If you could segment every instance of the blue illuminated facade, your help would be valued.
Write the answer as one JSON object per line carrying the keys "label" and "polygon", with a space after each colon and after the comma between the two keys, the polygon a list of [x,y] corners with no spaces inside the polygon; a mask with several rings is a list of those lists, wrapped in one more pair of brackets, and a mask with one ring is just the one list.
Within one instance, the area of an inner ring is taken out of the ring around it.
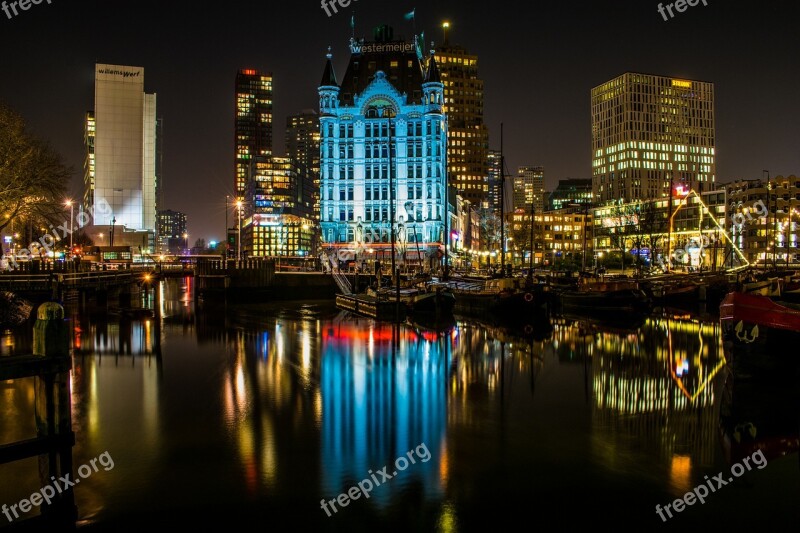
{"label": "blue illuminated facade", "polygon": [[[398,260],[423,261],[441,248],[445,234],[447,119],[443,111],[443,88],[433,51],[426,60],[416,39],[411,43],[393,40],[390,27],[378,28],[374,42],[350,41],[351,56],[346,75],[339,85],[334,74],[330,53],[319,89],[320,105],[320,214],[322,238],[325,247],[338,250],[339,259],[387,258],[391,248],[392,231],[396,232],[396,252]],[[381,255],[359,255],[365,252]]]}

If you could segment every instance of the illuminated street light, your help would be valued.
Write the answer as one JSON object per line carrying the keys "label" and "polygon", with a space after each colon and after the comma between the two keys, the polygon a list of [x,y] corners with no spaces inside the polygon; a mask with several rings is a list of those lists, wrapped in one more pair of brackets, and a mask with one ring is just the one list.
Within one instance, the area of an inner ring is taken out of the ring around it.
{"label": "illuminated street light", "polygon": [[237,250],[237,260],[241,260],[241,229],[242,219],[241,212],[243,204],[242,200],[237,200],[236,205],[238,213],[238,227]]}
{"label": "illuminated street light", "polygon": [[73,234],[72,236],[73,231],[74,209],[74,200],[68,199],[64,204],[70,208],[70,250],[69,257],[71,257],[73,250]]}

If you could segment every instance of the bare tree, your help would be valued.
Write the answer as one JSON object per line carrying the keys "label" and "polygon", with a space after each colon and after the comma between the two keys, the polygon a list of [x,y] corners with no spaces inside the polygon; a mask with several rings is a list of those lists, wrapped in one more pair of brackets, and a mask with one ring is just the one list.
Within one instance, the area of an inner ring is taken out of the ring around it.
{"label": "bare tree", "polygon": [[666,208],[659,208],[657,200],[649,200],[639,205],[638,220],[638,233],[642,235],[641,243],[650,249],[651,258],[655,259],[669,225],[668,213]]}
{"label": "bare tree", "polygon": [[638,224],[638,218],[635,207],[629,205],[615,205],[612,209],[611,216],[607,217],[611,223],[610,227],[606,228],[605,233],[609,239],[613,247],[620,251],[621,255],[621,268],[623,275],[625,271],[625,256],[627,252],[628,243],[635,240],[635,230]]}
{"label": "bare tree", "polygon": [[22,118],[5,105],[0,104],[0,232],[17,220],[35,227],[63,223],[63,202],[72,171],[64,165],[61,156],[57,153],[45,142],[31,135],[26,129]]}
{"label": "bare tree", "polygon": [[486,250],[492,250],[499,248],[501,237],[501,221],[499,216],[493,209],[481,209],[479,218],[480,230],[480,242],[484,245]]}

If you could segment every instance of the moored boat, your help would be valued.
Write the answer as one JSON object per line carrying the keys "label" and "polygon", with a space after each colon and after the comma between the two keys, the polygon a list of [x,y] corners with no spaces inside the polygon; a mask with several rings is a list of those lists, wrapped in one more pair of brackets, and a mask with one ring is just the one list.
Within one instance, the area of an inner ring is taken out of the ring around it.
{"label": "moored boat", "polygon": [[800,305],[784,301],[777,301],[765,296],[740,292],[731,292],[723,300],[720,306],[720,318],[725,340],[740,344],[761,344],[771,337],[800,336]]}
{"label": "moored boat", "polygon": [[640,288],[636,282],[623,280],[624,281],[607,281],[581,284],[576,290],[567,290],[559,292],[561,308],[566,311],[576,311],[582,314],[589,314],[613,312],[644,312],[650,310],[650,300],[645,292]]}
{"label": "moored boat", "polygon": [[390,301],[399,297],[400,302],[404,305],[408,314],[415,315],[445,316],[452,315],[456,300],[454,294],[445,284],[428,284],[401,288],[398,293],[397,289],[383,288],[378,290],[370,289],[368,295],[384,300]]}
{"label": "moored boat", "polygon": [[484,283],[460,284],[450,285],[455,298],[455,312],[475,316],[492,315],[505,318],[517,316],[528,316],[546,307],[549,302],[549,289],[543,284],[528,284],[524,278],[499,278],[489,280]]}

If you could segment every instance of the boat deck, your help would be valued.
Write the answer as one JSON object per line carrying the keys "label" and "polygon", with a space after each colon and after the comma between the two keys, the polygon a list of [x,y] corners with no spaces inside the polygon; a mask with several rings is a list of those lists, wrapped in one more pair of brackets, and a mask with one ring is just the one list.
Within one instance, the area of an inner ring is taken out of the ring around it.
{"label": "boat deck", "polygon": [[336,304],[337,308],[355,313],[363,316],[380,320],[393,320],[396,318],[405,319],[407,311],[407,306],[402,302],[397,302],[393,299],[386,299],[363,294],[355,295],[340,295],[336,295]]}

